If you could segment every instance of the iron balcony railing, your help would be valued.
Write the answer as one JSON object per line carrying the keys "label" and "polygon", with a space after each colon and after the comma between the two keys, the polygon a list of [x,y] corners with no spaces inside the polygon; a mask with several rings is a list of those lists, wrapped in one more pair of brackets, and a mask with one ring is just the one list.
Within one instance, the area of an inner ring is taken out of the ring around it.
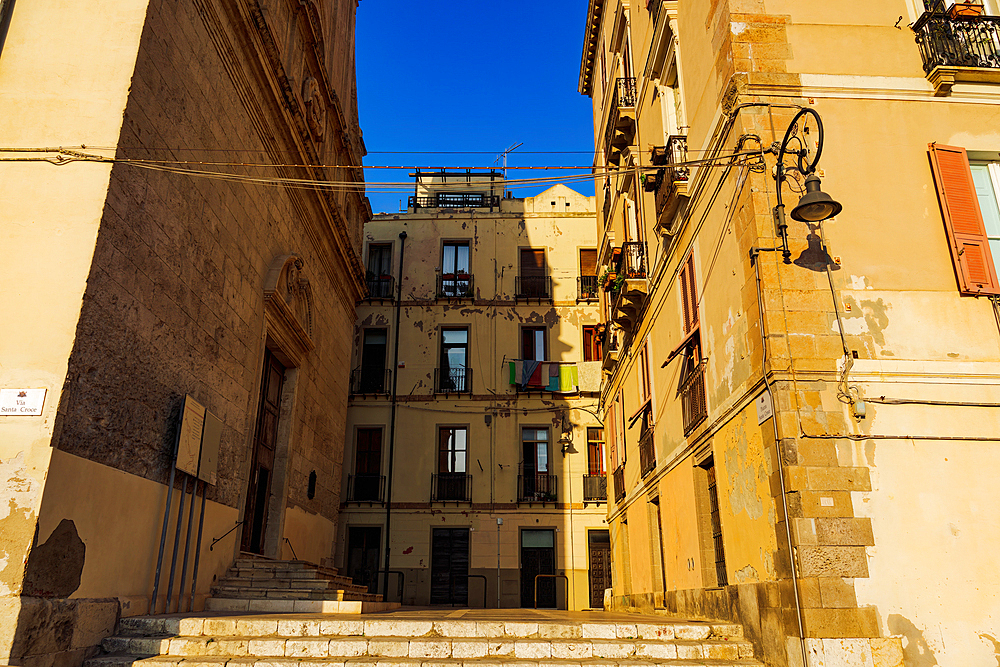
{"label": "iron balcony railing", "polygon": [[578,286],[578,299],[590,301],[598,299],[598,276],[579,276],[577,280]]}
{"label": "iron balcony railing", "polygon": [[607,479],[606,475],[599,475],[592,474],[583,476],[583,495],[584,501],[606,501],[607,497]]}
{"label": "iron balcony railing", "polygon": [[362,367],[352,370],[350,380],[350,393],[354,395],[373,394],[373,395],[388,394],[391,386],[391,369],[385,369],[381,367],[373,368]]}
{"label": "iron balcony railing", "polygon": [[367,298],[372,299],[393,299],[395,295],[395,282],[394,277],[385,275],[377,276],[369,273],[366,278],[366,283],[368,294]]}
{"label": "iron balcony railing", "polygon": [[554,502],[557,498],[557,476],[546,473],[522,473],[518,477],[518,502]]}
{"label": "iron balcony railing", "polygon": [[384,494],[386,477],[384,475],[368,474],[348,475],[347,502],[384,502]]}
{"label": "iron balcony railing", "polygon": [[973,16],[952,15],[943,10],[943,3],[934,3],[932,10],[924,12],[912,26],[921,55],[925,72],[930,73],[935,67],[942,66],[989,68],[1000,68],[1000,17],[983,15]]}
{"label": "iron balcony railing", "polygon": [[707,408],[705,386],[705,364],[698,360],[693,369],[685,379],[681,387],[682,411],[685,435],[689,434],[693,429],[707,417]]}
{"label": "iron balcony railing", "polygon": [[625,496],[624,471],[624,464],[621,464],[613,473],[613,483],[616,503],[622,501]]}
{"label": "iron balcony railing", "polygon": [[624,107],[635,108],[637,95],[636,77],[619,77],[616,81],[616,99],[618,108]]}
{"label": "iron balcony railing", "polygon": [[624,273],[626,279],[645,279],[647,275],[646,248],[645,243],[641,242],[626,242],[622,244],[622,249],[619,270]]}
{"label": "iron balcony railing", "polygon": [[472,369],[465,367],[459,367],[455,368],[435,368],[435,388],[438,393],[471,393],[472,389]]}
{"label": "iron balcony railing", "polygon": [[653,165],[663,167],[658,174],[659,184],[660,189],[669,189],[675,183],[689,180],[690,169],[686,164],[688,157],[686,135],[671,135],[664,146],[655,146],[651,154],[651,161]]}
{"label": "iron balcony railing", "polygon": [[472,482],[472,475],[464,473],[439,473],[432,474],[431,495],[431,502],[438,502],[451,501],[456,502],[471,502]]}
{"label": "iron balcony railing", "polygon": [[470,297],[474,296],[474,277],[468,273],[449,273],[437,275],[437,296],[441,298]]}
{"label": "iron balcony railing", "polygon": [[522,299],[547,299],[551,298],[551,277],[547,276],[517,276],[515,279],[515,298]]}
{"label": "iron balcony railing", "polygon": [[495,208],[500,206],[500,196],[481,193],[446,193],[442,192],[424,196],[410,196],[408,200],[409,207],[414,209],[429,208]]}

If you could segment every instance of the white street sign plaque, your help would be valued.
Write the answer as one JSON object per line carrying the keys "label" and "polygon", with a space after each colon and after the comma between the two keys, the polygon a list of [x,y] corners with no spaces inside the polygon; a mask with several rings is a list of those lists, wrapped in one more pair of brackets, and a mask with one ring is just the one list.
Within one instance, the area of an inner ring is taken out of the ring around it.
{"label": "white street sign plaque", "polygon": [[0,389],[0,416],[41,416],[46,392],[46,388],[27,389]]}

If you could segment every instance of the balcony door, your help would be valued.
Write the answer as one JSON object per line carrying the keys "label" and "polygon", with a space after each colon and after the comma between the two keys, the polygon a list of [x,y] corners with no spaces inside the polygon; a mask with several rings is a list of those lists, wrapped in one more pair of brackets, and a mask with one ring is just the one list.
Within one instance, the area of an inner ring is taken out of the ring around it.
{"label": "balcony door", "polygon": [[441,291],[442,295],[451,297],[468,295],[471,291],[470,268],[470,251],[468,242],[447,242],[443,244],[442,259]]}
{"label": "balcony door", "polygon": [[364,339],[361,358],[361,365],[360,388],[363,394],[375,394],[385,391],[386,375],[387,329],[367,329],[364,333]]}
{"label": "balcony door", "polygon": [[281,396],[286,369],[269,350],[265,348],[265,355],[260,400],[258,411],[249,481],[246,497],[241,544],[241,551],[259,554],[263,553],[275,459]]}
{"label": "balcony door", "polygon": [[441,336],[441,367],[439,383],[439,390],[445,392],[465,392],[469,390],[467,386],[468,371],[468,329],[442,329]]}
{"label": "balcony door", "polygon": [[522,330],[522,359],[532,361],[544,361],[547,359],[546,338],[546,327],[524,327]]}
{"label": "balcony door", "polygon": [[371,244],[369,249],[366,279],[371,297],[388,298],[392,297],[392,287],[391,264],[392,248],[391,244]]}
{"label": "balcony door", "polygon": [[548,297],[546,281],[546,275],[547,271],[544,250],[538,249],[520,249],[520,262],[521,296],[536,298],[543,298]]}
{"label": "balcony door", "polygon": [[352,500],[377,502],[381,500],[381,463],[382,441],[382,428],[359,428],[357,432],[357,442],[355,462],[355,475]]}
{"label": "balcony door", "polygon": [[439,444],[438,471],[435,501],[461,501],[468,500],[466,482],[468,448],[467,437],[467,427],[440,427],[439,432]]}
{"label": "balcony door", "polygon": [[522,450],[523,498],[529,500],[546,496],[550,493],[549,482],[549,433],[547,428],[524,427],[522,431]]}

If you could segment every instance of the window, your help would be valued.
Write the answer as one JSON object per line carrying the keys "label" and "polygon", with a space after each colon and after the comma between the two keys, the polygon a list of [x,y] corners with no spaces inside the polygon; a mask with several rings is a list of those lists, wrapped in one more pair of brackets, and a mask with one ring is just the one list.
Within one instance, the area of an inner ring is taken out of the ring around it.
{"label": "window", "polygon": [[544,250],[538,249],[520,249],[520,272],[518,277],[517,296],[525,298],[549,298],[549,283]]}
{"label": "window", "polygon": [[601,361],[603,357],[602,352],[601,336],[596,325],[585,325],[583,328],[583,360],[586,362],[597,361]]}
{"label": "window", "polygon": [[597,255],[597,251],[593,249],[580,249],[580,274],[579,281],[578,298],[582,300],[595,300],[598,298]]}
{"label": "window", "polygon": [[440,364],[438,383],[438,390],[442,392],[466,392],[471,391],[471,371],[467,368],[468,354],[468,329],[449,328],[441,330],[441,345]]}
{"label": "window", "polygon": [[651,397],[650,371],[649,360],[648,343],[642,347],[639,360],[640,380],[639,388],[640,390],[640,398],[643,402],[648,401]]}
{"label": "window", "polygon": [[554,477],[549,474],[549,432],[548,428],[522,427],[522,450],[521,479],[519,499],[529,501],[539,501],[554,500],[556,491]]}
{"label": "window", "polygon": [[604,428],[590,427],[587,430],[588,460],[588,469],[590,475],[605,475],[604,445]]}
{"label": "window", "polygon": [[364,334],[358,392],[364,394],[379,394],[384,392],[387,387],[386,353],[387,345],[387,329],[365,329]]}
{"label": "window", "polygon": [[391,298],[393,294],[394,281],[391,272],[391,264],[392,248],[391,244],[371,244],[369,247],[368,262],[366,276],[369,297],[376,298]]}
{"label": "window", "polygon": [[997,205],[1000,180],[1000,164],[993,162],[970,162],[965,148],[931,144],[930,151],[932,166],[950,249],[961,295],[1000,294],[1000,282],[997,277],[996,261],[1000,256],[1000,212]]}
{"label": "window", "polygon": [[462,242],[445,242],[442,249],[441,282],[438,295],[447,297],[468,296],[472,294],[472,281],[470,271],[470,247],[468,241]]}
{"label": "window", "polygon": [[442,427],[439,431],[439,444],[438,473],[465,473],[467,461],[467,429],[463,427]]}
{"label": "window", "polygon": [[668,356],[668,361],[678,354],[683,353],[683,363],[678,391],[682,401],[682,410],[685,436],[707,417],[707,408],[705,388],[704,369],[700,341],[697,289],[695,277],[694,257],[690,255],[682,268],[680,286],[684,329],[687,334],[678,347]]}
{"label": "window", "polygon": [[356,439],[355,474],[349,481],[349,500],[357,502],[381,502],[382,498],[381,456],[382,434],[382,427],[373,428],[358,428]]}
{"label": "window", "polygon": [[522,359],[533,361],[545,361],[547,358],[546,331],[546,327],[524,327],[522,330]]}

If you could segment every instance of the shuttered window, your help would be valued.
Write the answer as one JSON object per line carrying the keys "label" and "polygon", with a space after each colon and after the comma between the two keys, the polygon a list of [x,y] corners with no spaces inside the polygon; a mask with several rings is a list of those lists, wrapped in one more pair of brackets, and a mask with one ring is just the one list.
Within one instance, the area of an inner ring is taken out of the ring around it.
{"label": "shuttered window", "polygon": [[597,276],[597,251],[593,249],[580,249],[580,276]]}
{"label": "shuttered window", "polygon": [[[938,195],[960,291],[964,295],[1000,294],[1000,287],[979,200],[985,196],[984,203],[989,203],[989,193],[985,188],[988,183],[982,181],[978,192],[965,148],[931,144],[929,150]],[[992,200],[995,205],[996,192]]]}
{"label": "shuttered window", "polygon": [[682,269],[680,277],[680,286],[685,333],[692,331],[698,324],[699,319],[698,314],[698,310],[697,289],[695,279],[693,254],[689,256]]}

